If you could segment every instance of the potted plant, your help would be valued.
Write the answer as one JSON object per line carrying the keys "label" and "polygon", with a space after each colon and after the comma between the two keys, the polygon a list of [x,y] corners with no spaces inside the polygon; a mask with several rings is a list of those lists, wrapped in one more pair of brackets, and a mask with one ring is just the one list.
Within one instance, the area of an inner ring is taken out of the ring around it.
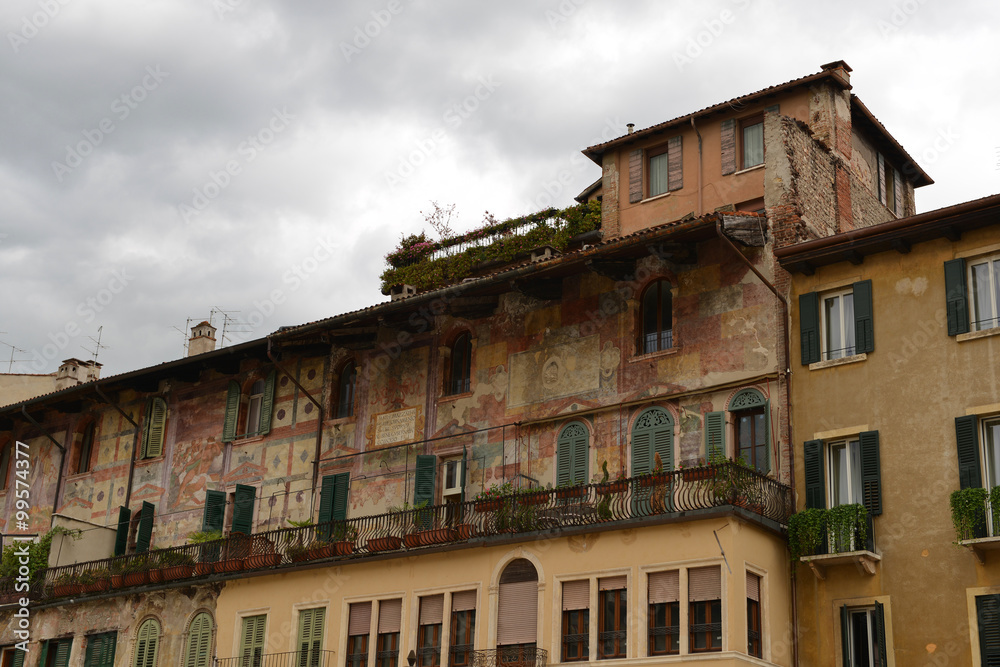
{"label": "potted plant", "polygon": [[681,462],[678,467],[681,472],[682,479],[686,482],[692,482],[708,480],[713,476],[713,469],[706,466],[706,460],[702,457],[689,462],[691,466],[685,466],[684,462]]}
{"label": "potted plant", "polygon": [[[956,534],[956,542],[985,537],[987,533],[986,510],[988,497],[992,502],[994,493],[1000,487],[996,487],[990,492],[979,486],[954,491],[950,497],[951,515]],[[996,503],[991,502],[992,507],[997,508]],[[993,514],[996,517],[996,509]]]}
{"label": "potted plant", "polygon": [[244,558],[244,567],[247,569],[257,569],[265,567],[273,567],[279,564],[281,560],[281,555],[277,553],[274,542],[263,535],[252,535],[249,554]]}
{"label": "potted plant", "polygon": [[110,571],[106,568],[93,568],[80,573],[78,580],[82,588],[82,592],[87,593],[103,592],[110,589]]}
{"label": "potted plant", "polygon": [[71,595],[79,595],[82,591],[82,587],[76,574],[72,572],[64,572],[55,579],[53,587],[53,596],[60,597]]}
{"label": "potted plant", "polygon": [[250,554],[251,536],[238,532],[231,534],[222,546],[222,552],[219,560],[214,563],[213,567],[214,573],[221,573],[241,571],[244,567],[244,559]]}
{"label": "potted plant", "polygon": [[518,502],[528,505],[535,505],[546,504],[549,500],[550,495],[548,491],[544,489],[532,488],[520,490],[516,495]]}
{"label": "potted plant", "polygon": [[587,489],[584,484],[575,482],[573,483],[565,483],[557,487],[555,491],[557,498],[562,500],[582,498],[587,495]]}
{"label": "potted plant", "polygon": [[403,505],[390,507],[388,512],[384,516],[384,521],[377,530],[378,534],[367,542],[366,547],[369,552],[375,552],[395,550],[400,548],[403,542],[399,534],[404,530],[407,519],[403,514],[411,508],[405,502]]}
{"label": "potted plant", "polygon": [[159,562],[162,574],[162,580],[168,582],[178,579],[190,577],[194,573],[195,567],[195,560],[193,556],[185,551],[175,550],[165,550],[159,554]]}
{"label": "potted plant", "polygon": [[209,574],[213,571],[213,565],[219,558],[221,550],[221,542],[223,535],[221,530],[212,530],[208,531],[197,531],[188,535],[188,544],[199,545],[197,550],[198,556],[194,574],[198,576]]}
{"label": "potted plant", "polygon": [[788,529],[789,548],[793,560],[797,560],[802,556],[816,554],[823,542],[826,532],[826,522],[825,509],[808,508],[794,514],[789,518]]}
{"label": "potted plant", "polygon": [[149,583],[149,566],[148,557],[144,554],[132,556],[125,565],[123,571],[123,585],[127,587],[142,585]]}
{"label": "potted plant", "polygon": [[505,482],[500,485],[495,485],[478,493],[473,499],[475,511],[480,513],[497,511],[502,507],[506,499],[514,494],[513,484],[510,482]]}
{"label": "potted plant", "polygon": [[662,486],[668,482],[669,474],[664,472],[662,460],[659,453],[655,451],[653,469],[649,472],[636,477],[639,485],[645,488]]}
{"label": "potted plant", "polygon": [[620,470],[616,480],[610,480],[610,475],[607,460],[604,460],[601,467],[602,473],[599,477],[596,473],[593,477],[592,481],[596,493],[601,496],[606,496],[623,492],[627,489],[627,478],[623,469]]}
{"label": "potted plant", "polygon": [[856,503],[835,506],[826,510],[826,526],[828,531],[829,547],[829,553],[840,553],[860,550],[864,548],[867,536],[867,511],[862,504]]}
{"label": "potted plant", "polygon": [[353,554],[358,533],[357,529],[354,525],[343,522],[339,522],[332,530],[331,535],[334,541],[331,545],[334,556],[345,556]]}

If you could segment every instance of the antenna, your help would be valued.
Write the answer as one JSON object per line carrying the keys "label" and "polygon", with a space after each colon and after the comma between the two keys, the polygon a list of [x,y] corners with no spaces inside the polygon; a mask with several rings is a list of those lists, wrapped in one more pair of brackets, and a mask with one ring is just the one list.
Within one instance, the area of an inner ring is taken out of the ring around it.
{"label": "antenna", "polygon": [[[8,369],[8,373],[12,373],[12,367],[13,363],[17,362],[30,361],[30,359],[15,359],[15,352],[20,353],[25,353],[28,351],[15,346],[11,344],[0,341],[0,345],[7,346],[11,348],[11,352]],[[1,333],[8,333],[6,332],[0,332]]]}
{"label": "antenna", "polygon": [[103,325],[98,328],[98,336],[96,339],[92,337],[87,336],[95,345],[93,351],[83,346],[81,348],[93,355],[93,362],[96,364],[100,350],[105,349],[109,349],[109,347],[101,344]]}
{"label": "antenna", "polygon": [[191,328],[190,324],[195,318],[187,317],[185,328],[183,330],[174,326],[170,327],[182,335],[183,341],[184,356],[186,357],[189,349],[190,333]]}
{"label": "antenna", "polygon": [[252,329],[249,324],[233,316],[241,311],[226,311],[217,306],[211,310],[209,322],[214,325],[213,319],[216,313],[221,314],[224,319],[219,343],[221,348],[225,346],[230,333],[240,334],[251,333]]}

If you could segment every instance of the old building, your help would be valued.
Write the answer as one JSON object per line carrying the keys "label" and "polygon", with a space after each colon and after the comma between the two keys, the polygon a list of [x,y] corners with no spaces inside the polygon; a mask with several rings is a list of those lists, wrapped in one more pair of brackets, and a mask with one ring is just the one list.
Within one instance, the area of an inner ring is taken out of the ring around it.
{"label": "old building", "polygon": [[[107,378],[0,408],[2,527],[6,533],[44,533],[54,526],[81,530],[80,540],[56,535],[47,568],[30,589],[31,652],[6,651],[17,667],[204,667],[214,658],[223,667],[388,667],[406,662],[428,667],[612,660],[677,662],[695,654],[708,665],[794,664],[798,648],[786,536],[795,467],[789,421],[788,275],[776,264],[775,249],[912,214],[913,189],[931,181],[851,93],[848,65],[837,61],[812,74],[586,149],[604,173],[579,206],[499,222],[439,243],[414,234],[389,255],[383,286],[390,302],[277,332],[266,338],[216,350],[211,330],[197,324],[187,358]],[[28,528],[17,528],[16,465],[24,459],[31,471]],[[7,580],[1,618],[12,620],[0,642],[12,647],[21,598]]]}

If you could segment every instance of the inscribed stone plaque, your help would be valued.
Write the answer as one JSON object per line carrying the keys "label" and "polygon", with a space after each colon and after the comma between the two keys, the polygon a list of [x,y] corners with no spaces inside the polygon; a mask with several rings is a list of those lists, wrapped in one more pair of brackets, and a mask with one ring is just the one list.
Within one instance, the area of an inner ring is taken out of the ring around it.
{"label": "inscribed stone plaque", "polygon": [[375,430],[373,446],[377,448],[413,440],[417,438],[417,427],[418,407],[404,409],[375,415]]}

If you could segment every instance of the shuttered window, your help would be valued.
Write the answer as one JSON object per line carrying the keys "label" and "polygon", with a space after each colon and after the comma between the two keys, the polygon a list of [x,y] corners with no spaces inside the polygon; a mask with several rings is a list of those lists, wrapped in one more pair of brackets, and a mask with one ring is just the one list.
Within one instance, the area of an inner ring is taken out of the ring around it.
{"label": "shuttered window", "polygon": [[243,619],[239,653],[241,657],[241,667],[261,667],[264,648],[267,616],[267,614],[244,617]]}
{"label": "shuttered window", "polygon": [[68,667],[72,644],[72,637],[60,639],[53,639],[45,641],[42,646],[38,667]]}
{"label": "shuttered window", "polygon": [[211,661],[211,647],[214,623],[210,614],[203,612],[198,614],[193,618],[189,627],[185,650],[183,667],[208,667]]}
{"label": "shuttered window", "polygon": [[650,573],[648,581],[648,589],[649,603],[653,604],[673,602],[679,601],[679,573],[676,569],[672,571]]}
{"label": "shuttered window", "polygon": [[400,632],[401,616],[401,605],[402,601],[398,599],[392,600],[383,600],[379,602],[378,611],[379,611],[378,626],[378,630],[379,634],[396,633]]}
{"label": "shuttered window", "polygon": [[297,659],[298,667],[317,667],[320,663],[325,622],[325,608],[302,609],[299,614],[299,627],[297,643],[298,647],[298,654]]}
{"label": "shuttered window", "polygon": [[328,541],[332,538],[337,540],[344,539],[346,531],[343,525],[337,526],[330,523],[346,521],[347,516],[348,494],[350,486],[350,473],[339,473],[337,474],[324,476],[322,480],[320,498],[320,505],[317,530],[321,539]]}
{"label": "shuttered window", "polygon": [[979,634],[979,645],[981,664],[987,667],[991,667],[995,665],[1000,665],[1000,595],[976,596],[977,619]]}
{"label": "shuttered window", "polygon": [[824,450],[823,441],[819,440],[804,442],[804,467],[805,489],[805,500],[807,508],[826,509],[824,462]]}
{"label": "shuttered window", "polygon": [[721,569],[717,566],[688,569],[689,587],[689,649],[693,652],[720,651],[722,647],[721,582]]}
{"label": "shuttered window", "polygon": [[125,555],[127,548],[128,536],[131,518],[131,510],[123,506],[119,508],[114,553],[115,556]]}
{"label": "shuttered window", "polygon": [[246,401],[245,418],[243,425],[243,433],[239,433],[240,412],[242,395],[239,384],[233,380],[228,385],[222,441],[230,442],[239,437],[266,435],[270,432],[276,383],[276,371],[272,370],[265,379],[256,381],[251,387]]}
{"label": "shuttered window", "polygon": [[[416,459],[414,479],[414,507],[419,508],[432,505],[435,497],[436,483],[437,457],[433,455],[417,455]],[[432,527],[433,519],[433,511],[419,512],[416,517],[417,524],[420,529],[428,529]]]}
{"label": "shuttered window", "polygon": [[678,654],[680,630],[679,615],[679,571],[651,572],[648,579],[648,656]]}
{"label": "shuttered window", "polygon": [[[673,437],[674,425],[672,416],[664,408],[654,407],[641,412],[633,427],[631,442],[632,476],[637,477],[653,472],[656,468],[657,454],[662,466],[662,472],[670,472],[673,468]],[[672,510],[671,482],[668,480],[660,484],[648,487],[636,484],[632,494],[633,515],[642,516]]]}
{"label": "shuttered window", "polygon": [[155,506],[149,502],[143,501],[142,506],[140,519],[136,536],[136,553],[143,553],[148,552],[150,546],[153,528],[155,511]]}
{"label": "shuttered window", "polygon": [[558,438],[557,445],[557,486],[566,486],[586,483],[588,479],[589,433],[585,426],[577,421],[564,427]]}
{"label": "shuttered window", "polygon": [[819,362],[821,358],[820,345],[819,300],[816,292],[799,295],[800,350],[801,364],[806,365]]}
{"label": "shuttered window", "polygon": [[706,413],[704,421],[705,441],[705,451],[706,459],[710,461],[715,458],[725,456],[726,451],[725,446],[725,412],[720,411]]}
{"label": "shuttered window", "polygon": [[[27,652],[16,648],[12,650],[14,654],[11,663],[11,667],[24,667],[24,658]],[[44,667],[42,664],[40,667]]]}
{"label": "shuttered window", "polygon": [[508,564],[500,578],[497,630],[497,645],[527,644],[536,642],[537,626],[538,581],[537,572],[531,562],[524,559],[516,559]]}
{"label": "shuttered window", "polygon": [[418,622],[418,667],[438,667],[441,663],[441,633],[443,624],[444,602],[444,594],[421,597]]}
{"label": "shuttered window", "polygon": [[746,578],[747,600],[747,627],[748,645],[747,650],[748,654],[755,657],[762,658],[762,628],[760,594],[760,576],[747,571]]}
{"label": "shuttered window", "polygon": [[162,455],[165,429],[165,422],[167,414],[167,407],[165,401],[157,396],[147,400],[146,415],[140,452],[140,458],[155,458]]}
{"label": "shuttered window", "polygon": [[399,635],[400,631],[402,602],[399,598],[395,600],[383,600],[378,603],[378,640],[376,650],[376,667],[397,667],[399,647]]}
{"label": "shuttered window", "polygon": [[117,632],[111,632],[95,635],[91,635],[86,638],[86,649],[84,661],[84,667],[114,667],[114,660],[117,636]]}
{"label": "shuttered window", "polygon": [[153,619],[147,619],[140,627],[137,636],[133,667],[156,667],[156,663],[160,637],[160,627],[158,622]]}
{"label": "shuttered window", "polygon": [[636,345],[636,354],[645,354],[667,350],[673,347],[672,322],[672,296],[670,283],[666,280],[661,279],[653,282],[645,289],[641,298],[640,305],[639,323],[641,328]]}
{"label": "shuttered window", "polygon": [[206,532],[213,531],[222,531],[224,527],[226,496],[224,491],[207,490],[206,494],[203,518],[202,530]]}
{"label": "shuttered window", "polygon": [[843,664],[848,667],[856,665],[887,665],[886,636],[884,621],[884,611],[882,603],[876,603],[874,608],[851,608],[844,606],[840,609]]}
{"label": "shuttered window", "polygon": [[629,195],[629,203],[634,204],[640,202],[643,198],[643,149],[636,149],[629,152],[628,173]]}
{"label": "shuttered window", "polygon": [[563,611],[588,609],[590,605],[590,580],[578,580],[576,581],[567,581],[562,584],[562,607]]}
{"label": "shuttered window", "polygon": [[349,610],[348,643],[345,667],[367,667],[369,638],[371,630],[372,602],[350,603]]}
{"label": "shuttered window", "polygon": [[241,394],[239,384],[234,381],[230,381],[228,385],[226,402],[224,414],[224,424],[222,438],[222,442],[232,442],[236,437],[237,424],[239,413]]}
{"label": "shuttered window", "polygon": [[452,594],[452,611],[467,611],[476,609],[477,595],[475,590],[461,591]]}
{"label": "shuttered window", "polygon": [[944,262],[947,320],[949,337],[969,332],[970,324],[966,277],[966,266],[965,259],[960,258]]}
{"label": "shuttered window", "polygon": [[231,532],[249,535],[252,533],[254,514],[254,504],[256,492],[256,487],[241,485],[236,485],[234,497],[234,505]]}

